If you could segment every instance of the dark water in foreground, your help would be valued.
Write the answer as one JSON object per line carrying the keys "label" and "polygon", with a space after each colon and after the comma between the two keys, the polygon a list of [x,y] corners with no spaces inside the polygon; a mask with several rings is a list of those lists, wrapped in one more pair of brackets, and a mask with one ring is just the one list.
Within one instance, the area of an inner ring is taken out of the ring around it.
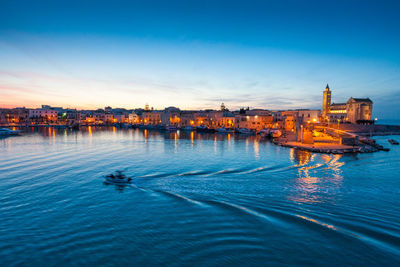
{"label": "dark water in foreground", "polygon": [[[391,148],[390,152],[341,156],[317,154],[280,147],[253,137],[190,133],[171,134],[138,130],[98,129],[92,128],[78,132],[45,128],[27,133],[23,136],[0,139],[0,266],[25,265],[173,265],[274,265],[279,264],[328,265],[400,265],[400,148],[387,143],[388,137],[377,137],[380,143]],[[125,188],[103,185],[103,177],[118,169],[125,170],[126,174],[135,176],[134,184]]]}

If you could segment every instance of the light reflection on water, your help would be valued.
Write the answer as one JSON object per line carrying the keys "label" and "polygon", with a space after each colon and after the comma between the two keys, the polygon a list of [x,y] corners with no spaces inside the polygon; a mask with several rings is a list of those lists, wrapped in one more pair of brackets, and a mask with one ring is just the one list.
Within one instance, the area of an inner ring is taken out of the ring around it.
{"label": "light reflection on water", "polygon": [[[114,127],[87,127],[77,131],[49,128],[28,128],[23,136],[0,139],[0,255],[3,265],[41,265],[45,264],[82,265],[108,264],[113,265],[156,265],[168,263],[174,265],[220,265],[233,264],[262,265],[268,262],[275,264],[294,264],[321,265],[332,262],[349,265],[396,265],[400,256],[400,215],[399,149],[395,147],[388,153],[349,155],[327,155],[276,146],[255,136],[227,135],[179,131],[175,132],[162,132],[151,130],[125,130]],[[126,186],[103,186],[103,176],[122,169],[127,175],[134,176],[134,183]]]}
{"label": "light reflection on water", "polygon": [[[341,186],[341,182],[343,178],[341,168],[346,163],[339,160],[344,156],[342,155],[338,155],[322,154],[318,156],[323,160],[318,161],[316,160],[317,154],[308,151],[295,149],[290,149],[290,158],[293,164],[293,167],[298,170],[298,176],[296,180],[297,189],[297,193],[294,197],[290,195],[289,199],[301,203],[311,203],[323,201],[328,201],[325,195],[323,199],[319,192],[325,188],[328,182],[330,185],[329,190],[332,192],[338,192]],[[321,168],[330,171],[320,171]],[[335,200],[334,196],[330,199]]]}

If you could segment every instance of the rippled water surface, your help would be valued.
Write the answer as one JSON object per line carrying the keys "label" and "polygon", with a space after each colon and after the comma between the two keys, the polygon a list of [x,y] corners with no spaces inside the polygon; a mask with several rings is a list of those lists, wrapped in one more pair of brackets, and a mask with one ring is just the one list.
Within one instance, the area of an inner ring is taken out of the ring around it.
{"label": "rippled water surface", "polygon": [[[389,144],[386,137],[377,137],[378,142],[391,148],[391,152],[351,155],[332,155],[316,154],[277,146],[253,136],[249,137],[188,132],[164,133],[153,131],[90,128],[77,132],[47,128],[36,130],[30,129],[22,136],[0,139],[0,265],[123,265],[259,265],[294,264],[343,265],[400,265],[400,148]],[[132,184],[123,188],[103,184],[104,176],[116,170],[124,170],[126,174],[135,177]]]}

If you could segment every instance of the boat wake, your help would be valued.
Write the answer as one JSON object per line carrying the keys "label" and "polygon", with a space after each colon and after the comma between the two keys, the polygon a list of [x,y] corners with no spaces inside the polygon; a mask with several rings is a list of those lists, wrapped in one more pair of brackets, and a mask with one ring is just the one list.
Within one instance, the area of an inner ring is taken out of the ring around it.
{"label": "boat wake", "polygon": [[153,196],[162,196],[175,201],[179,201],[183,203],[193,204],[197,207],[204,208],[206,212],[210,209],[215,211],[215,209],[225,212],[229,212],[238,217],[247,216],[250,221],[253,218],[260,223],[269,223],[279,228],[288,229],[295,227],[307,228],[312,231],[320,232],[322,230],[334,235],[345,236],[366,244],[375,246],[385,250],[389,250],[395,253],[399,253],[400,241],[399,236],[394,235],[387,233],[383,235],[373,230],[360,227],[353,229],[350,224],[348,228],[345,223],[342,222],[340,227],[332,223],[325,222],[319,219],[313,218],[313,216],[305,213],[299,214],[297,209],[292,211],[293,207],[288,210],[283,210],[279,208],[251,208],[243,205],[216,199],[200,200],[185,196],[179,193],[163,190],[155,190],[141,187],[131,183],[128,187],[139,190],[143,192],[149,193]]}

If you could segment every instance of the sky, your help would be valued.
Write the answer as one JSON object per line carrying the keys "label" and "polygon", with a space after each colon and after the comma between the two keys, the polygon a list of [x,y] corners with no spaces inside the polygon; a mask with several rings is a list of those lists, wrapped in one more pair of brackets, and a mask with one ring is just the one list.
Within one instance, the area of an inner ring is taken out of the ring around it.
{"label": "sky", "polygon": [[218,108],[223,101],[231,111],[243,107],[272,109],[321,108],[322,92],[328,82],[332,92],[333,102],[344,102],[351,97],[370,97],[374,103],[373,116],[386,119],[400,119],[400,9],[400,1],[350,1],[300,1],[294,0],[266,1],[220,1],[216,0],[154,1],[82,1],[0,0],[0,107],[39,107],[43,104],[57,106],[92,109],[107,106],[129,108],[144,107],[146,103],[158,110],[171,105],[186,109]]}

